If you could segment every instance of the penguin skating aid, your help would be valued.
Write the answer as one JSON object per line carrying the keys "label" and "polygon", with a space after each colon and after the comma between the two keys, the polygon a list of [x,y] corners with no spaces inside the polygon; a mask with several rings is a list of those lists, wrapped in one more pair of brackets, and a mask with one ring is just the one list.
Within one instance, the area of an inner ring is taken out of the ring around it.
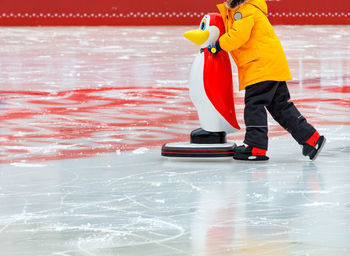
{"label": "penguin skating aid", "polygon": [[171,157],[231,157],[236,144],[226,142],[226,135],[239,130],[240,128],[237,122],[234,104],[233,88],[232,69],[228,53],[224,51],[217,51],[211,49],[211,54],[207,48],[209,45],[216,42],[225,31],[224,23],[220,14],[216,13],[205,15],[201,22],[200,28],[192,31],[186,32],[184,36],[201,47],[200,53],[196,57],[192,65],[190,76],[189,90],[191,99],[197,110],[201,128],[192,131],[190,138],[190,143],[169,143],[162,146],[162,156]]}

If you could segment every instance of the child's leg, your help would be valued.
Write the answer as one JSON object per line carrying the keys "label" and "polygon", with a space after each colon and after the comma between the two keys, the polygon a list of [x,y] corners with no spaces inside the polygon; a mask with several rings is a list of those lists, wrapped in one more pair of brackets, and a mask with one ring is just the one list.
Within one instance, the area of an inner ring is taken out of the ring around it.
{"label": "child's leg", "polygon": [[267,115],[265,107],[271,104],[273,98],[278,86],[278,83],[273,81],[267,81],[248,86],[245,90],[245,103],[244,118],[246,127],[246,131],[244,143],[248,145],[248,147],[242,146],[235,148],[233,158],[237,160],[252,161],[264,161],[270,159],[266,156],[266,152],[268,145],[268,139],[267,132],[268,134]]}
{"label": "child's leg", "polygon": [[304,117],[298,110],[293,103],[289,101],[290,97],[289,91],[287,86],[285,82],[279,82],[279,85],[277,89],[271,104],[267,106],[268,111],[270,112],[272,116],[281,126],[287,130],[300,145],[302,145],[317,131],[314,127],[308,123]]}
{"label": "child's leg", "polygon": [[271,104],[276,91],[278,87],[278,82],[272,81],[267,81],[249,86],[245,89],[245,100],[244,119],[246,127],[246,131],[244,143],[250,146],[261,149],[267,150],[268,144],[268,132],[267,115],[265,107]]}

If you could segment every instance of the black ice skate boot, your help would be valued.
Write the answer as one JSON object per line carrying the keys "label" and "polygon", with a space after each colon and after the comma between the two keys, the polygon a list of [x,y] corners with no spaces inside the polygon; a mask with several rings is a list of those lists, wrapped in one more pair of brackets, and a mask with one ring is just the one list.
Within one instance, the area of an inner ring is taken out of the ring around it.
{"label": "black ice skate boot", "polygon": [[226,143],[226,132],[210,132],[205,130],[201,128],[200,128],[191,132],[191,143],[198,144],[219,144]]}
{"label": "black ice skate boot", "polygon": [[308,157],[312,160],[315,160],[318,156],[322,149],[325,144],[326,140],[324,136],[320,136],[318,132],[316,131],[310,138],[310,139],[306,141],[303,145],[303,152],[302,152],[304,156],[310,156]]}
{"label": "black ice skate boot", "polygon": [[249,146],[245,146],[244,145],[234,148],[234,153],[233,157],[235,160],[252,161],[264,161],[269,160],[269,157],[266,156],[266,150],[261,149]]}

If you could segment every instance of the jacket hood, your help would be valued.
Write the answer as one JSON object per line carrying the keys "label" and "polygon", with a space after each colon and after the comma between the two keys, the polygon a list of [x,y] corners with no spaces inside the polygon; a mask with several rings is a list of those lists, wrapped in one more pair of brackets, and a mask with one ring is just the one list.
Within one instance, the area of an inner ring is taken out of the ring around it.
{"label": "jacket hood", "polygon": [[246,2],[252,5],[253,5],[259,9],[266,15],[268,12],[268,10],[267,5],[265,0],[249,0]]}

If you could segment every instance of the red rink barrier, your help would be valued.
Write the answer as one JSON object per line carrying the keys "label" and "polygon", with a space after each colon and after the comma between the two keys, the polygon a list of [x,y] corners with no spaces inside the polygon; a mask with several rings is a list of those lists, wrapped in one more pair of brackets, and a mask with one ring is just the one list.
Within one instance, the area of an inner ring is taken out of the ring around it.
{"label": "red rink barrier", "polygon": [[[155,0],[151,1],[131,0],[63,0],[59,1],[41,0],[1,0],[0,5],[0,25],[5,26],[31,26],[42,25],[46,26],[55,25],[197,25],[204,14],[217,11],[215,5],[224,1],[210,0],[206,1],[200,0],[193,0],[189,1],[183,0],[172,1],[168,0]],[[269,18],[273,24],[346,24],[350,24],[350,1],[342,0],[267,0],[269,9]]]}

